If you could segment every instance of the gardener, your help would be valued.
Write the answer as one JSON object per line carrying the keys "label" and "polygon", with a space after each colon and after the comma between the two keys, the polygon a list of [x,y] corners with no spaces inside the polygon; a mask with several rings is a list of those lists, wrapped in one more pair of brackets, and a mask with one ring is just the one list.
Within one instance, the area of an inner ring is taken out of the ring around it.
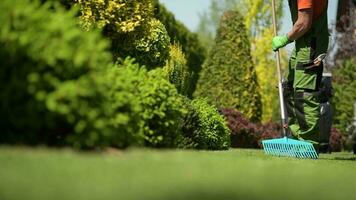
{"label": "gardener", "polygon": [[318,100],[318,93],[323,71],[323,63],[315,58],[327,52],[329,39],[327,16],[327,0],[289,0],[289,5],[293,23],[293,28],[288,34],[274,37],[272,43],[272,47],[274,51],[285,46],[295,40],[295,48],[291,56],[289,63],[289,71],[287,79],[287,84],[290,89],[289,95],[285,96],[287,107],[289,122],[289,128],[293,135],[297,139],[311,142],[318,153],[319,141],[319,133],[320,103]]}

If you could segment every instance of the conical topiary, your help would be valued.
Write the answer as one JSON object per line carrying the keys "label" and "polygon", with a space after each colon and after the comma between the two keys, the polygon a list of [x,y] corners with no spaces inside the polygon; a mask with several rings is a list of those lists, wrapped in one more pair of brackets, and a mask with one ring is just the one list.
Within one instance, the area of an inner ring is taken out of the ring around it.
{"label": "conical topiary", "polygon": [[195,97],[206,98],[209,102],[214,104],[218,107],[231,108],[236,108],[247,117],[254,121],[259,121],[261,116],[261,102],[260,95],[258,91],[258,86],[256,72],[254,68],[251,56],[249,39],[247,35],[242,16],[236,11],[226,11],[221,18],[220,25],[217,31],[217,34],[214,45],[203,67],[195,94]]}

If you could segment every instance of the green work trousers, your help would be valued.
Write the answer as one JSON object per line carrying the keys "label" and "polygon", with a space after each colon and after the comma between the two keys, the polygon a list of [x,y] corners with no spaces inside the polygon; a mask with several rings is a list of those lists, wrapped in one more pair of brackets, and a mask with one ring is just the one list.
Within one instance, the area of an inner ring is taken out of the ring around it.
{"label": "green work trousers", "polygon": [[292,134],[296,139],[311,142],[318,149],[320,133],[319,131],[320,111],[320,104],[318,100],[318,86],[321,80],[323,65],[310,69],[306,69],[306,66],[312,62],[310,59],[310,47],[305,47],[294,50],[290,59],[289,66],[288,83],[292,89],[285,97],[288,117],[289,128]]}
{"label": "green work trousers", "polygon": [[[320,55],[327,52],[329,38],[327,14],[327,5],[319,18],[313,20],[313,23],[309,31],[295,41],[295,49],[290,59],[289,65],[288,84],[288,88],[292,88],[290,92],[287,92],[288,95],[285,94],[285,98],[288,115],[289,128],[293,136],[297,139],[312,142],[317,149],[319,145],[319,139],[320,133],[319,129],[320,117],[320,104],[318,98],[319,89],[322,77],[323,67],[322,65],[316,67],[310,68],[315,58]],[[295,24],[298,18],[298,9],[297,0],[288,0],[291,13],[293,24]]]}

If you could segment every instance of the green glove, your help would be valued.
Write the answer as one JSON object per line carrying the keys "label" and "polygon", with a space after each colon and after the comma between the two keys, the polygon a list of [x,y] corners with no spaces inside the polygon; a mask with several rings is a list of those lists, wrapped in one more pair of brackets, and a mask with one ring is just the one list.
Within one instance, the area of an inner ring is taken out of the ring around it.
{"label": "green glove", "polygon": [[275,36],[272,41],[272,47],[273,51],[277,51],[278,49],[283,47],[290,43],[291,41],[290,42],[287,36],[288,35],[282,35],[284,36]]}

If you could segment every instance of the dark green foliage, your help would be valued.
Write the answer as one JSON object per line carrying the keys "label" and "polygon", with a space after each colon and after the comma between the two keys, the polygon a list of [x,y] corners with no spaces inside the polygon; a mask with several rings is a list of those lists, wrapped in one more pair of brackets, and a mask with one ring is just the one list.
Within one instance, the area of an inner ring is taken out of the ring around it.
{"label": "dark green foliage", "polygon": [[225,121],[224,117],[220,115],[215,106],[211,106],[204,100],[198,99],[191,101],[186,98],[185,102],[188,112],[184,120],[182,131],[183,131],[183,137],[180,142],[179,147],[184,148],[206,149],[209,150],[227,150],[230,146],[230,133]]}
{"label": "dark green foliage", "polygon": [[174,15],[170,12],[162,5],[156,0],[154,2],[155,11],[154,9],[154,17],[160,20],[164,24],[169,35],[171,39],[171,44],[178,43],[182,46],[182,49],[187,59],[187,64],[189,68],[189,74],[191,74],[191,78],[189,84],[188,92],[188,96],[191,97],[194,93],[201,69],[201,67],[206,57],[206,50],[201,44],[198,38],[197,34],[193,33],[186,28],[183,24],[175,19]]}
{"label": "dark green foliage", "polygon": [[257,79],[250,52],[250,46],[248,37],[243,23],[243,19],[239,13],[234,11],[226,11],[222,17],[215,41],[216,42],[210,53],[208,58],[204,64],[198,84],[195,97],[207,98],[208,102],[220,107],[224,107],[235,108],[242,112],[245,116],[254,121],[259,121],[261,116],[261,98],[258,89]]}
{"label": "dark green foliage", "polygon": [[74,5],[76,0],[41,0],[39,1],[43,3],[50,2],[55,2],[59,3],[65,8],[69,10],[70,10],[73,5]]}
{"label": "dark green foliage", "polygon": [[345,135],[350,135],[352,130],[352,126],[354,126],[355,113],[356,107],[356,94],[355,90],[356,86],[356,60],[345,60],[342,65],[335,69],[334,74],[334,86],[335,92],[333,100],[333,104],[335,108],[334,121],[335,127],[339,129]]}
{"label": "dark green foliage", "polygon": [[76,11],[66,12],[60,6],[55,9],[49,3],[41,7],[39,1],[21,0],[1,0],[0,5],[0,60],[1,64],[0,73],[0,115],[1,127],[0,142],[46,143],[53,144],[63,143],[63,138],[73,130],[62,116],[48,110],[47,103],[48,98],[54,91],[76,79],[80,79],[82,75],[106,66],[112,60],[110,54],[104,50],[108,48],[108,43],[102,39],[97,31],[85,33],[77,26],[77,21],[74,17]]}

